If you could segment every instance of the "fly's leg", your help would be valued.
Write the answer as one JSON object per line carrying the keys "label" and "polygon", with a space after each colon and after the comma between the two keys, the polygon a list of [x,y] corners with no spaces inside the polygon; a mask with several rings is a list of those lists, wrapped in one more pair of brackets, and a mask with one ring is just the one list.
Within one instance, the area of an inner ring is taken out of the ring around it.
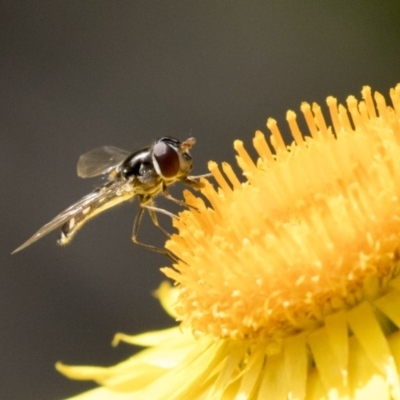
{"label": "fly's leg", "polygon": [[[137,215],[135,219],[133,228],[132,239],[133,243],[152,251],[163,254],[169,258],[173,262],[177,262],[178,258],[175,256],[168,250],[164,248],[160,248],[149,244],[143,243],[137,240],[138,233],[142,217],[145,209],[151,207],[141,204]],[[166,233],[166,231],[158,225],[158,221],[156,217],[157,222],[156,226]],[[152,211],[155,216],[154,208]],[[149,211],[151,216],[150,209]]]}
{"label": "fly's leg", "polygon": [[156,252],[163,253],[165,252],[164,249],[159,248],[155,246],[143,243],[138,241],[137,238],[140,225],[143,215],[145,208],[141,205],[138,213],[134,221],[133,231],[132,236],[132,241],[136,244],[149,249]]}
{"label": "fly's leg", "polygon": [[202,177],[203,178],[208,178],[212,177],[212,174],[210,173],[201,175],[193,176],[187,176],[185,179],[181,180],[181,182],[197,190],[203,188],[204,186],[204,184],[200,181]]}
{"label": "fly's leg", "polygon": [[[207,178],[212,176],[211,172],[208,174],[201,175],[195,176],[188,176],[183,179],[179,180],[183,183],[197,190],[203,188],[204,184],[199,180],[202,178]],[[197,211],[196,207],[192,206],[181,200],[177,199],[170,194],[166,185],[163,185],[163,195],[169,200],[181,206],[189,208]],[[168,215],[169,215],[169,213],[164,211],[164,210],[159,209],[155,209],[155,211],[163,212]]]}
{"label": "fly's leg", "polygon": [[169,200],[179,205],[184,207],[188,207],[188,204],[187,204],[183,201],[175,198],[169,193],[167,188],[165,185],[163,188],[163,195]]}
{"label": "fly's leg", "polygon": [[147,209],[149,213],[154,225],[158,228],[168,237],[170,237],[170,235],[159,223],[156,212],[164,214],[172,218],[177,218],[177,216],[163,209],[150,205],[143,205],[143,207]]}
{"label": "fly's leg", "polygon": [[[170,194],[166,185],[163,188],[163,195],[169,200],[181,206],[192,209],[193,210],[198,211],[197,208],[181,200],[177,199]],[[183,181],[181,182],[185,183],[187,182]]]}

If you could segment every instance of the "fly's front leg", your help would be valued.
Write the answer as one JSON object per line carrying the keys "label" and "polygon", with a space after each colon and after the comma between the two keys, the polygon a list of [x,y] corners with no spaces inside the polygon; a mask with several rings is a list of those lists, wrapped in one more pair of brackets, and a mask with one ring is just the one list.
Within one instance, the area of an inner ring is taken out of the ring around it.
{"label": "fly's front leg", "polygon": [[212,177],[212,174],[210,173],[201,175],[193,176],[188,176],[184,179],[181,180],[181,182],[197,190],[203,188],[204,186],[205,185],[201,182],[201,178],[208,178]]}

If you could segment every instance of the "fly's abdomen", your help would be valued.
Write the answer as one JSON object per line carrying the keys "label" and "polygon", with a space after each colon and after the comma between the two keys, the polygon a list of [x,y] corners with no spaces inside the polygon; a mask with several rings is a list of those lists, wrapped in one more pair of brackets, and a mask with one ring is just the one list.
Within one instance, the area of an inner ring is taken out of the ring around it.
{"label": "fly's abdomen", "polygon": [[[87,221],[106,210],[128,200],[132,199],[136,193],[130,184],[126,183],[125,185],[117,190],[110,190],[107,184],[94,192],[93,193],[93,199],[86,204],[74,213],[74,215],[62,225],[60,236],[57,242],[60,245],[68,244],[76,233]],[[106,195],[102,194],[106,191]]]}

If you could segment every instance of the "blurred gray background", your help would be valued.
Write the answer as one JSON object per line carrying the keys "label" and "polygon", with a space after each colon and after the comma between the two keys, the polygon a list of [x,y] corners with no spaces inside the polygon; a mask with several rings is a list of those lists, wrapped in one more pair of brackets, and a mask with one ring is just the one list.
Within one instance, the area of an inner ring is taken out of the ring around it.
{"label": "blurred gray background", "polygon": [[[76,178],[76,163],[79,155],[97,146],[108,145],[134,150],[163,135],[185,138],[195,136],[198,141],[192,152],[195,162],[195,173],[205,173],[207,160],[234,162],[233,139],[241,138],[251,152],[251,140],[256,129],[266,132],[265,121],[271,116],[277,119],[285,132],[285,111],[290,108],[297,111],[302,100],[324,102],[327,95],[335,95],[343,102],[348,94],[359,95],[362,85],[368,84],[387,95],[389,88],[400,82],[400,1],[300,1],[92,1],[20,1],[0,1],[0,153],[1,188],[0,339],[1,399],[13,400],[60,399],[95,386],[91,383],[69,381],[54,370],[54,363],[59,360],[73,364],[111,365],[130,356],[136,350],[126,344],[112,349],[110,342],[115,332],[137,333],[174,325],[150,293],[164,280],[158,269],[169,264],[169,260],[131,244],[130,235],[138,203],[130,203],[102,215],[85,226],[68,247],[60,248],[55,243],[58,234],[52,234],[18,254],[10,256],[10,252],[58,213],[89,192],[97,183]],[[161,245],[164,237],[146,220],[142,226],[141,237],[145,242]],[[160,199],[159,205],[174,209]],[[162,222],[172,231],[167,218]]]}

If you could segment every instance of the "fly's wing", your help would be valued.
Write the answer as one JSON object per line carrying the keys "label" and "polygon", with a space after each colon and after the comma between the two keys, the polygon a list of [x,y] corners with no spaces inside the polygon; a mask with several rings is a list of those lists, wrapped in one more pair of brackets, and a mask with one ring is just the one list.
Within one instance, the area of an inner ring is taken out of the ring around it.
{"label": "fly's wing", "polygon": [[25,242],[11,253],[13,254],[25,248],[43,237],[54,230],[73,220],[75,228],[79,223],[79,226],[95,215],[117,204],[130,199],[136,194],[127,181],[109,181],[81,199],[77,202],[62,212],[41,228]]}
{"label": "fly's wing", "polygon": [[113,167],[119,164],[131,154],[131,152],[111,146],[106,146],[102,147],[96,148],[80,156],[77,165],[77,173],[80,178],[90,178],[98,176],[107,172]]}

